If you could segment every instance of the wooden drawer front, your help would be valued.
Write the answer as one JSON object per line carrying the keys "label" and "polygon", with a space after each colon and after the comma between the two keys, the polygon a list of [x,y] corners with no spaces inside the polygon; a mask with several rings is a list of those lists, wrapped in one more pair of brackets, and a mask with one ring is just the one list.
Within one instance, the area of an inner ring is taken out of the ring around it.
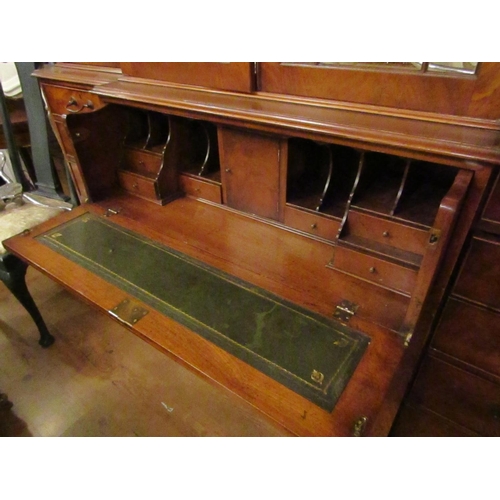
{"label": "wooden drawer front", "polygon": [[377,284],[377,285],[412,295],[411,294],[416,282],[417,275],[417,271],[365,254],[341,247],[337,247],[334,254],[333,267],[344,272],[349,273]]}
{"label": "wooden drawer front", "polygon": [[181,174],[179,177],[180,186],[182,191],[188,195],[221,204],[222,201],[221,188],[218,184],[209,182],[199,178],[195,178],[185,174]]}
{"label": "wooden drawer front", "polygon": [[61,115],[78,114],[92,112],[101,108],[105,105],[98,96],[88,92],[62,87],[42,85],[43,92],[51,112]]}
{"label": "wooden drawer front", "polygon": [[335,298],[332,303],[334,319],[345,322],[340,311],[336,308],[347,301],[357,306],[355,314],[349,320],[349,325],[356,329],[358,319],[364,322],[377,324],[396,332],[400,332],[410,299],[407,295],[395,291],[380,287],[374,284],[337,270],[328,266],[326,270],[331,284],[324,287],[331,287],[332,294]]}
{"label": "wooden drawer front", "polygon": [[455,294],[500,310],[500,243],[490,240],[473,238],[469,251],[461,271],[454,290]]}
{"label": "wooden drawer front", "polygon": [[421,408],[415,408],[409,405],[404,405],[400,410],[397,418],[390,432],[390,436],[395,437],[476,437],[477,434],[444,418],[443,418],[428,410]]}
{"label": "wooden drawer front", "polygon": [[119,172],[120,185],[127,191],[141,197],[149,200],[158,201],[158,195],[157,197],[155,182],[134,173]]}
{"label": "wooden drawer front", "polygon": [[401,224],[351,210],[347,221],[349,234],[365,238],[406,251],[424,255],[429,236],[428,231],[411,227]]}
{"label": "wooden drawer front", "polygon": [[327,217],[304,211],[290,206],[285,206],[284,221],[285,225],[316,236],[333,241],[335,238],[340,226],[340,221],[327,218]]}
{"label": "wooden drawer front", "polygon": [[155,179],[158,175],[162,164],[162,156],[140,150],[126,149],[122,161],[121,168],[133,172]]}
{"label": "wooden drawer front", "polygon": [[500,386],[449,364],[428,356],[424,361],[409,399],[411,403],[423,406],[483,436],[500,436]]}
{"label": "wooden drawer front", "polygon": [[456,299],[450,298],[443,313],[432,343],[432,347],[500,377],[500,314]]}

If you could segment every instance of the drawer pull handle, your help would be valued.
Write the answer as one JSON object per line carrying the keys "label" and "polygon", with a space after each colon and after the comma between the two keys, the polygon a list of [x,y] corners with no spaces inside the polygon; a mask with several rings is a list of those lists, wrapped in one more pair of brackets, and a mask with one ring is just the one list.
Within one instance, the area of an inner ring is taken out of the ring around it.
{"label": "drawer pull handle", "polygon": [[391,236],[390,235],[388,231],[384,231],[383,233],[383,237],[387,238],[387,237]]}
{"label": "drawer pull handle", "polygon": [[369,268],[369,272],[373,274],[376,273],[376,268],[372,266],[372,267]]}
{"label": "drawer pull handle", "polygon": [[72,106],[74,106],[78,105],[78,101],[73,97],[70,97],[70,98],[66,106],[67,111],[71,112],[72,113],[77,113],[81,111],[86,108],[90,109],[94,109],[94,105],[92,101],[90,100],[89,100],[78,108],[76,109],[72,109]]}

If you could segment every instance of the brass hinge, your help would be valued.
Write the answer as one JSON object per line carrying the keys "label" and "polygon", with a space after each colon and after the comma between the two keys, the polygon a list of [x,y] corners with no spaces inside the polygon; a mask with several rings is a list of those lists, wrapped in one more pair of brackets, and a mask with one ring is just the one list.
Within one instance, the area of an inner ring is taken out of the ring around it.
{"label": "brass hinge", "polygon": [[333,316],[340,321],[346,323],[350,320],[352,316],[354,316],[357,311],[359,307],[358,305],[352,302],[344,300],[339,304],[337,305]]}
{"label": "brass hinge", "polygon": [[125,299],[112,309],[108,311],[112,316],[118,319],[129,326],[133,326],[150,311],[146,310],[148,309],[143,308],[141,304],[131,299]]}

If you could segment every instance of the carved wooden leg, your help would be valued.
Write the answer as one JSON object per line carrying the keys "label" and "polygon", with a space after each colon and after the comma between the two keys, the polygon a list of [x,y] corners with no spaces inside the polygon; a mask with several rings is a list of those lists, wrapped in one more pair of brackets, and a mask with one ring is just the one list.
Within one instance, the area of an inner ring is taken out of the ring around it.
{"label": "carved wooden leg", "polygon": [[22,305],[23,305],[33,319],[39,330],[40,334],[39,344],[45,348],[53,344],[55,340],[48,330],[44,321],[26,285],[25,278],[27,268],[26,264],[13,256],[10,256],[9,266],[3,265],[0,271],[0,277],[5,284]]}

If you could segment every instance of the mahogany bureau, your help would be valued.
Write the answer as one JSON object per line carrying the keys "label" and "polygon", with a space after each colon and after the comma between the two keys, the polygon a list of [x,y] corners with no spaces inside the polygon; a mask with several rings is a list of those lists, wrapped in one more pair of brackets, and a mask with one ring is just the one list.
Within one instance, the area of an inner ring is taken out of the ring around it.
{"label": "mahogany bureau", "polygon": [[452,435],[498,435],[500,411],[499,325],[500,303],[500,185],[497,179],[500,160],[500,63],[483,63],[457,72],[437,63],[416,63],[386,68],[316,63],[59,63],[36,70],[52,125],[60,143],[81,206],[5,244],[9,250],[118,321],[140,337],[199,374],[236,393],[294,434],[307,436]]}

